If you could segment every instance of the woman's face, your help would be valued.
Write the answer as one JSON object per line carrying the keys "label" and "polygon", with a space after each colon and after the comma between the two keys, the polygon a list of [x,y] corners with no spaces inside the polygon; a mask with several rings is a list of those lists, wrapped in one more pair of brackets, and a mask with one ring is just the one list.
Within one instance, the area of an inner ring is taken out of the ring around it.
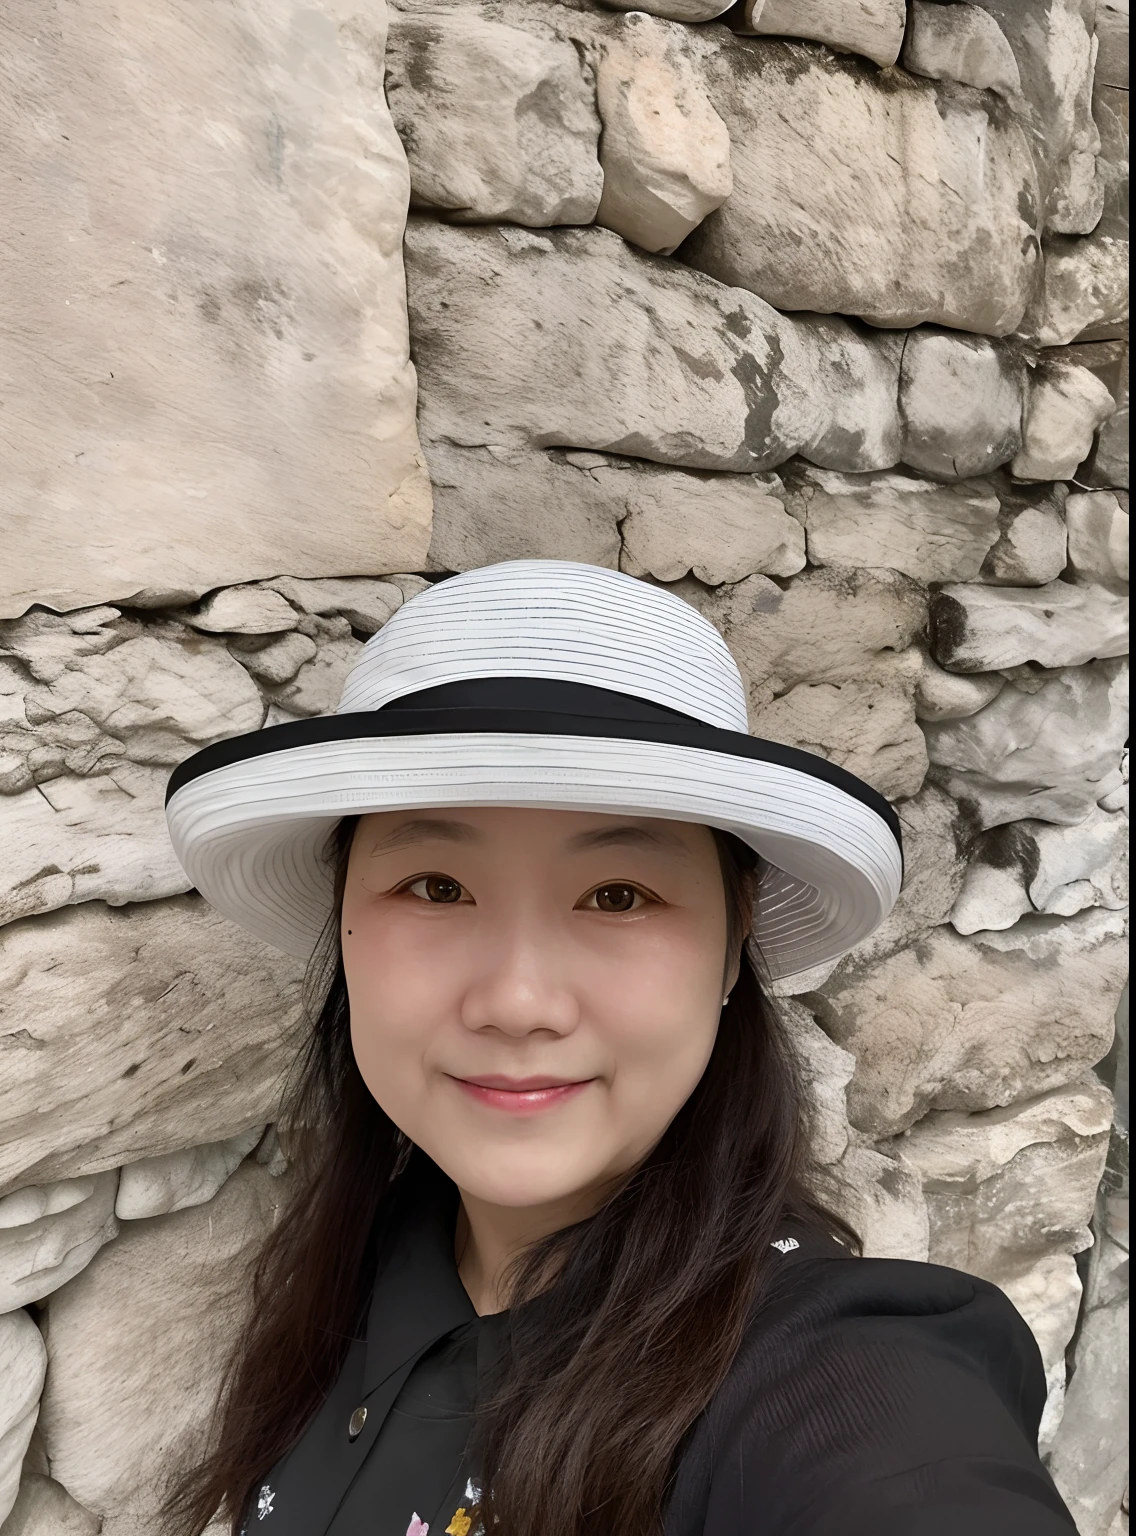
{"label": "woman's face", "polygon": [[497,1206],[526,1207],[573,1199],[632,1169],[654,1146],[703,1073],[713,1046],[726,984],[727,912],[715,841],[706,827],[668,820],[537,809],[485,808],[376,813],[361,819],[351,848],[340,926],[355,1057],[368,1088],[389,1118],[467,1193]]}

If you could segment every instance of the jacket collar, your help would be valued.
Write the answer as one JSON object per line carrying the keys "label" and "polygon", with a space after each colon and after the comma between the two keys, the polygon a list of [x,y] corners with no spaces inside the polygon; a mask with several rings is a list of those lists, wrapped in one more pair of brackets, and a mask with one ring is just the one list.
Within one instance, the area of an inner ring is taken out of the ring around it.
{"label": "jacket collar", "polygon": [[388,1217],[397,1230],[387,1258],[380,1260],[369,1309],[363,1391],[364,1398],[398,1369],[453,1329],[479,1318],[457,1272],[453,1248],[459,1193],[454,1183],[417,1147],[401,1179],[403,1189]]}

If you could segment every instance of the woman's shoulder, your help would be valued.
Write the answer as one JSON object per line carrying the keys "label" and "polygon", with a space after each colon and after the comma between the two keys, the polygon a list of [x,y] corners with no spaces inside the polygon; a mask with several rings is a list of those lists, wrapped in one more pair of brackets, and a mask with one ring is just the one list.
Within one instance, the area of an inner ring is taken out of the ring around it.
{"label": "woman's shoulder", "polygon": [[797,1222],[786,1222],[771,1244],[775,1252],[769,1277],[754,1309],[735,1368],[766,1368],[774,1356],[815,1357],[817,1343],[858,1364],[856,1377],[847,1381],[848,1390],[885,1367],[892,1382],[901,1356],[907,1354],[913,1371],[921,1359],[928,1368],[935,1360],[979,1373],[992,1385],[1012,1397],[1014,1409],[1035,1432],[1045,1402],[1046,1384],[1040,1353],[1030,1329],[1007,1296],[995,1285],[974,1275],[932,1263],[900,1259],[859,1257],[831,1236]]}
{"label": "woman's shoulder", "polygon": [[728,1535],[751,1529],[760,1514],[763,1530],[856,1536],[903,1530],[963,1531],[974,1536],[1068,1536],[1073,1524],[1037,1455],[1037,1430],[1046,1394],[1040,1353],[1024,1320],[999,1288],[977,1277],[930,1263],[856,1257],[832,1238],[790,1223],[773,1240],[776,1256],[729,1375],[711,1402],[692,1441],[668,1533],[710,1530]]}

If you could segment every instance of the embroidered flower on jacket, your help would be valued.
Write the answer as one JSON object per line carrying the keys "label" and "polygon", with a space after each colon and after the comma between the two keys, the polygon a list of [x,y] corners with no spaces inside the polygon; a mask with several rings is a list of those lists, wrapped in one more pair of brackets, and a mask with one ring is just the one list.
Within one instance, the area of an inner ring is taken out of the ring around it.
{"label": "embroidered flower on jacket", "polygon": [[406,1536],[428,1536],[429,1528],[428,1523],[423,1522],[416,1512],[412,1514],[410,1523],[407,1529]]}

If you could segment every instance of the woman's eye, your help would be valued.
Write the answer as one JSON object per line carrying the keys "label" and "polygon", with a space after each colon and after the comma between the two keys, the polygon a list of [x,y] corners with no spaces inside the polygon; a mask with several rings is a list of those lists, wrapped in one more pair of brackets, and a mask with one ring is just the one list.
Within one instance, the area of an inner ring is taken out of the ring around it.
{"label": "woman's eye", "polygon": [[465,892],[460,883],[449,877],[438,875],[422,876],[403,888],[423,900],[436,904],[451,904],[460,902]]}
{"label": "woman's eye", "polygon": [[635,909],[644,903],[645,897],[639,889],[630,885],[617,883],[599,887],[584,899],[584,905],[606,913],[624,913]]}

